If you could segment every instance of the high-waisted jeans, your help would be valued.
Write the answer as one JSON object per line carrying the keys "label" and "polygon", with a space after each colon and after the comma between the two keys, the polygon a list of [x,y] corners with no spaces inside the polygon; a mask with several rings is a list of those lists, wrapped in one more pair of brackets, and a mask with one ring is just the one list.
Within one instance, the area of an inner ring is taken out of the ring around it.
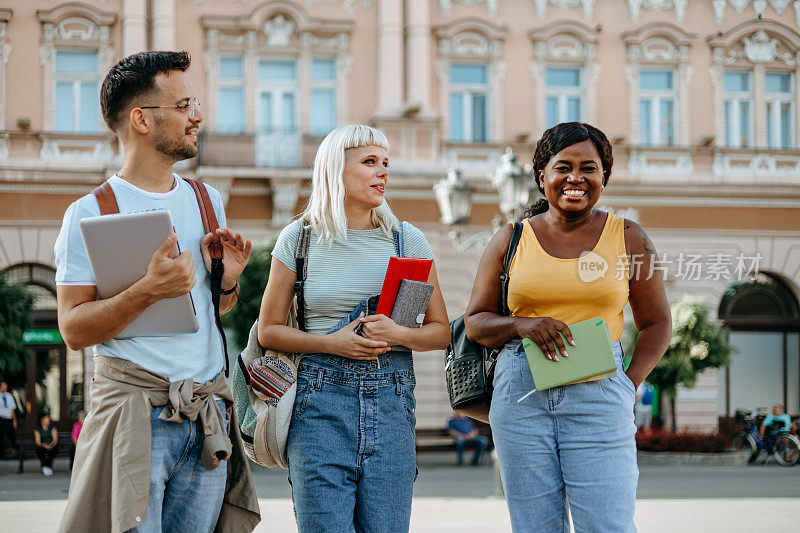
{"label": "high-waisted jeans", "polygon": [[619,341],[612,344],[617,367],[617,377],[538,391],[517,402],[535,387],[520,340],[508,342],[499,355],[495,372],[490,420],[513,530],[517,533],[569,531],[569,511],[576,532],[636,532],[633,520],[638,472],[636,457],[634,414],[635,388],[622,369],[623,354]]}
{"label": "high-waisted jeans", "polygon": [[415,417],[414,378],[411,354],[392,351],[380,357],[380,361],[359,361],[331,355],[307,355],[301,362],[298,372],[297,393],[287,444],[289,474],[297,524],[300,532],[408,532],[413,488],[416,471],[414,436]]}

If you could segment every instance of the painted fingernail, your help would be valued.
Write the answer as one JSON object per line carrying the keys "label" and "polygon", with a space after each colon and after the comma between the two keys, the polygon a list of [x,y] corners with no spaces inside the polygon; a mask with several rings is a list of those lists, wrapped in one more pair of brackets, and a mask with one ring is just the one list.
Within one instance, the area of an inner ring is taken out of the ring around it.
{"label": "painted fingernail", "polygon": [[569,354],[568,353],[565,349],[564,351],[563,349],[562,354],[564,357],[568,357]]}
{"label": "painted fingernail", "polygon": [[576,345],[575,344],[574,340],[571,340],[569,341],[572,346]]}
{"label": "painted fingernail", "polygon": [[554,360],[555,362],[559,362],[558,356],[556,355],[554,355]]}

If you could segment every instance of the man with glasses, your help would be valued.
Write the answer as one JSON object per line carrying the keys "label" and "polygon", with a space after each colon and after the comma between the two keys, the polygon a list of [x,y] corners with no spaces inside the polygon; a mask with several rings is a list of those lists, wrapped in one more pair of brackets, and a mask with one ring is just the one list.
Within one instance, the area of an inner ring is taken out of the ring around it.
{"label": "man with glasses", "polygon": [[[206,235],[193,185],[172,172],[173,163],[198,156],[198,131],[203,118],[187,74],[191,59],[187,52],[154,51],[130,55],[112,67],[102,84],[100,102],[104,120],[121,141],[125,163],[99,190],[110,188],[120,213],[157,209],[170,210],[175,230],[151,257],[145,276],[114,297],[98,300],[96,286],[78,224],[82,218],[99,216],[101,196],[86,195],[68,207],[55,247],[59,326],[64,340],[73,350],[94,346],[95,375],[92,381],[91,408],[78,440],[67,507],[60,531],[251,531],[259,521],[257,500],[231,404],[231,396],[222,372],[225,355],[216,325],[210,287],[210,244],[217,241],[223,248],[220,314],[232,308],[237,298],[238,277],[248,261],[251,244],[227,229],[221,195],[211,187],[206,188],[221,229]],[[182,295],[191,292],[199,326],[197,333],[160,337],[114,338],[153,302]],[[177,242],[181,251],[176,258],[169,253]]]}

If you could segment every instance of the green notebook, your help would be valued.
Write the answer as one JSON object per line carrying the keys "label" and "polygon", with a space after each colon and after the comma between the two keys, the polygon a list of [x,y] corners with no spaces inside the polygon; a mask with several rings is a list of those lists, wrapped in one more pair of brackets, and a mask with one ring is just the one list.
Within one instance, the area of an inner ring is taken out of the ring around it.
{"label": "green notebook", "polygon": [[538,346],[529,339],[523,339],[523,345],[532,374],[536,390],[540,391],[555,387],[572,383],[612,372],[616,373],[616,363],[613,356],[608,327],[600,317],[568,325],[577,345],[571,347],[564,338],[564,341],[569,357],[559,356],[559,362],[548,360]]}

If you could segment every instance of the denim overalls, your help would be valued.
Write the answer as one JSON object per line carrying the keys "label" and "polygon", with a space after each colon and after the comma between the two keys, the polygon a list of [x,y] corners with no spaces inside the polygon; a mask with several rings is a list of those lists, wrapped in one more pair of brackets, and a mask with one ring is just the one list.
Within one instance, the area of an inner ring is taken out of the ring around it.
{"label": "denim overalls", "polygon": [[[298,370],[297,393],[287,444],[289,475],[297,524],[300,532],[408,532],[413,486],[416,475],[414,393],[415,382],[411,352],[393,350],[375,360],[363,361],[326,354],[309,355],[303,358]],[[364,308],[363,303],[327,333],[333,332],[355,320]],[[402,229],[394,234],[395,251],[403,257],[403,233]]]}

